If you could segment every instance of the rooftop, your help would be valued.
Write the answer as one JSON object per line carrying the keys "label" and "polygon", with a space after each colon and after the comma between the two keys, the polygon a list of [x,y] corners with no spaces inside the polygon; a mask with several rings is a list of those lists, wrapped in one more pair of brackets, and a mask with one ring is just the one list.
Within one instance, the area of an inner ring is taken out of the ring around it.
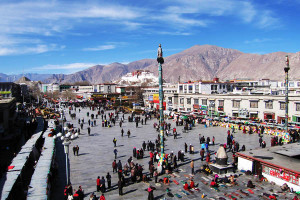
{"label": "rooftop", "polygon": [[258,149],[242,152],[237,153],[237,155],[245,156],[250,158],[253,159],[261,161],[263,163],[274,165],[287,170],[296,172],[300,175],[300,143],[292,143],[294,144],[289,144],[282,146],[269,147],[264,149]]}

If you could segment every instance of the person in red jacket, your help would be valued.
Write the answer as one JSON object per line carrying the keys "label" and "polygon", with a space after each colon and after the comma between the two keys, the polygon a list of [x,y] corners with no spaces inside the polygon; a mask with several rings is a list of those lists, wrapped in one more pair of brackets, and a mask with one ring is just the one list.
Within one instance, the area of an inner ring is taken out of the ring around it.
{"label": "person in red jacket", "polygon": [[96,184],[97,182],[97,192],[101,191],[100,190],[100,176],[98,176],[97,179]]}
{"label": "person in red jacket", "polygon": [[190,183],[190,188],[194,188],[195,186],[195,184],[193,180],[191,180]]}
{"label": "person in red jacket", "polygon": [[103,193],[101,194],[103,195],[101,195],[99,200],[105,200],[105,197]]}
{"label": "person in red jacket", "polygon": [[188,190],[189,188],[188,184],[187,183],[186,181],[184,185],[184,190]]}

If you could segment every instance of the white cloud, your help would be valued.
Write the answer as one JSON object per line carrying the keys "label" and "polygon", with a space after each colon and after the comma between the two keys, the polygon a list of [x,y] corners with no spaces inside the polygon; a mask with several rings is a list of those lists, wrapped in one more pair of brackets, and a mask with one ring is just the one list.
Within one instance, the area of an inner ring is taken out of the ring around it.
{"label": "white cloud", "polygon": [[55,44],[46,45],[44,44],[38,44],[38,45],[27,47],[12,47],[14,46],[7,48],[9,47],[1,47],[0,45],[0,56],[14,55],[31,54],[37,54],[44,53],[49,51],[53,51],[60,50],[65,48],[65,46],[59,46]]}
{"label": "white cloud", "polygon": [[117,47],[114,45],[100,45],[102,46],[98,46],[93,48],[85,48],[82,50],[87,51],[100,51],[114,49]]}
{"label": "white cloud", "polygon": [[[278,24],[279,20],[275,17],[273,17],[273,13],[269,10],[257,6],[252,2],[248,1],[234,0],[187,0],[167,0],[164,2],[172,2],[172,5],[166,8],[167,16],[168,21],[181,23],[186,25],[201,26],[206,26],[213,21],[213,17],[224,16],[231,16],[236,18],[245,23],[252,23],[260,28],[266,28]],[[197,24],[196,22],[196,17],[201,18]]]}
{"label": "white cloud", "polygon": [[252,40],[247,40],[243,43],[247,44],[260,43],[272,41],[272,39],[268,38],[260,38],[262,39],[258,38],[256,38]]}
{"label": "white cloud", "polygon": [[46,65],[39,67],[32,68],[32,70],[37,71],[55,70],[66,70],[81,69],[88,68],[96,65],[98,64],[92,63],[70,63],[72,64],[55,65]]}

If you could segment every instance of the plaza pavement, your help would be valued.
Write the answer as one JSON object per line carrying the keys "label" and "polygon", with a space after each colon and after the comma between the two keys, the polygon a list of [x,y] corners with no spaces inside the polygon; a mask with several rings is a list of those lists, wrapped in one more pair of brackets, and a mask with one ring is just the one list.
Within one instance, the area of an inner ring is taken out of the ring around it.
{"label": "plaza pavement", "polygon": [[[145,190],[149,183],[156,188],[154,195],[155,199],[177,199],[177,197],[170,198],[166,194],[166,188],[169,188],[173,194],[177,193],[181,195],[183,199],[200,199],[203,192],[207,195],[205,199],[221,197],[230,198],[224,197],[224,192],[230,192],[235,191],[240,188],[245,189],[244,183],[249,179],[254,179],[254,177],[243,175],[238,178],[239,186],[224,188],[220,188],[220,192],[211,189],[207,186],[203,184],[200,180],[211,180],[211,178],[197,172],[193,180],[199,184],[200,193],[196,193],[186,196],[178,190],[182,189],[182,184],[177,185],[172,182],[169,186],[156,186],[153,180],[148,183],[141,182],[128,185],[123,188],[124,196],[119,196],[117,184],[118,179],[117,174],[112,174],[112,163],[114,159],[114,151],[113,138],[117,139],[118,160],[121,160],[123,167],[132,153],[133,147],[141,148],[143,141],[151,140],[153,143],[157,137],[158,133],[153,127],[153,122],[158,122],[156,119],[148,120],[146,125],[140,125],[137,129],[134,122],[127,122],[128,114],[125,114],[125,121],[122,126],[125,135],[121,138],[121,129],[119,126],[119,121],[116,122],[116,126],[109,127],[102,127],[100,115],[97,120],[97,126],[91,127],[91,136],[87,134],[88,121],[87,112],[96,114],[97,111],[92,111],[88,108],[84,108],[79,114],[77,109],[77,118],[73,120],[66,114],[67,122],[73,123],[75,127],[79,127],[78,118],[84,118],[85,122],[79,138],[73,140],[70,146],[70,177],[73,189],[77,189],[80,184],[86,195],[85,199],[88,199],[91,192],[95,192],[98,198],[102,193],[96,192],[96,180],[98,176],[106,176],[107,172],[110,172],[112,179],[112,189],[107,191],[105,194],[106,199],[110,200],[117,199],[125,199],[136,200],[147,199],[148,194]],[[178,139],[173,140],[173,136],[168,136],[165,145],[165,152],[169,154],[172,150],[177,155],[178,150],[184,150],[184,143],[191,144],[195,147],[195,154],[185,154],[185,162],[178,161],[178,164],[184,172],[179,173],[180,177],[176,178],[178,182],[188,179],[183,175],[191,173],[190,164],[190,160],[193,158],[196,172],[206,162],[199,159],[199,155],[200,147],[198,134],[211,138],[215,136],[215,141],[216,145],[209,147],[211,154],[211,159],[214,159],[214,152],[216,152],[220,144],[226,143],[227,129],[220,127],[212,127],[206,128],[202,125],[196,124],[196,126],[191,130],[186,133],[182,133],[183,126],[176,127],[179,134]],[[247,150],[259,148],[258,138],[257,134],[242,134],[240,130],[239,132],[234,134],[235,140],[239,142],[241,148],[244,143]],[[269,189],[278,187],[267,183],[260,186],[263,188],[257,188],[254,195],[250,195],[245,199],[261,199],[257,196],[266,191],[267,193]],[[136,160],[134,157],[132,162],[142,164],[145,172],[148,172],[149,151],[145,151],[145,155],[144,159]],[[74,156],[71,148],[76,145],[80,146],[79,156]],[[268,147],[270,145],[270,136],[264,136]],[[132,132],[129,139],[126,134],[128,129]],[[170,120],[165,120],[173,125],[171,127],[175,127],[174,121]],[[230,163],[232,160],[232,154],[228,153]],[[56,193],[60,190],[54,188]],[[113,111],[106,111],[107,114]],[[61,177],[64,172],[60,172]],[[61,196],[57,194],[53,196]],[[62,166],[61,170],[65,169]],[[159,179],[165,177],[161,176]]]}

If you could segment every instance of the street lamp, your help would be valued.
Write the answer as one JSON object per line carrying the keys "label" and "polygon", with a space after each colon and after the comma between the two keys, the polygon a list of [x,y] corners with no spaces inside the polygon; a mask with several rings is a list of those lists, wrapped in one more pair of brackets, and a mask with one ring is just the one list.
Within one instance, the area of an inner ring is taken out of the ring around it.
{"label": "street lamp", "polygon": [[70,182],[69,175],[69,169],[68,169],[69,167],[68,162],[69,146],[71,142],[67,139],[69,138],[67,138],[65,136],[64,141],[62,144],[64,145],[64,150],[66,157],[66,178],[67,184],[68,186]]}
{"label": "street lamp", "polygon": [[162,166],[164,159],[165,154],[164,153],[164,128],[163,124],[164,120],[163,109],[163,99],[164,99],[163,94],[163,90],[162,71],[162,64],[164,63],[163,54],[161,46],[161,44],[159,44],[159,46],[157,54],[157,61],[159,64],[158,68],[159,74],[159,101],[160,119],[160,145],[161,153],[160,158],[157,169],[160,174],[162,171]]}
{"label": "street lamp", "polygon": [[285,95],[285,125],[286,133],[288,133],[288,102],[289,104],[288,95],[288,71],[290,70],[289,63],[289,58],[287,54],[286,56],[286,67],[284,67],[285,75],[285,84],[286,88]]}

